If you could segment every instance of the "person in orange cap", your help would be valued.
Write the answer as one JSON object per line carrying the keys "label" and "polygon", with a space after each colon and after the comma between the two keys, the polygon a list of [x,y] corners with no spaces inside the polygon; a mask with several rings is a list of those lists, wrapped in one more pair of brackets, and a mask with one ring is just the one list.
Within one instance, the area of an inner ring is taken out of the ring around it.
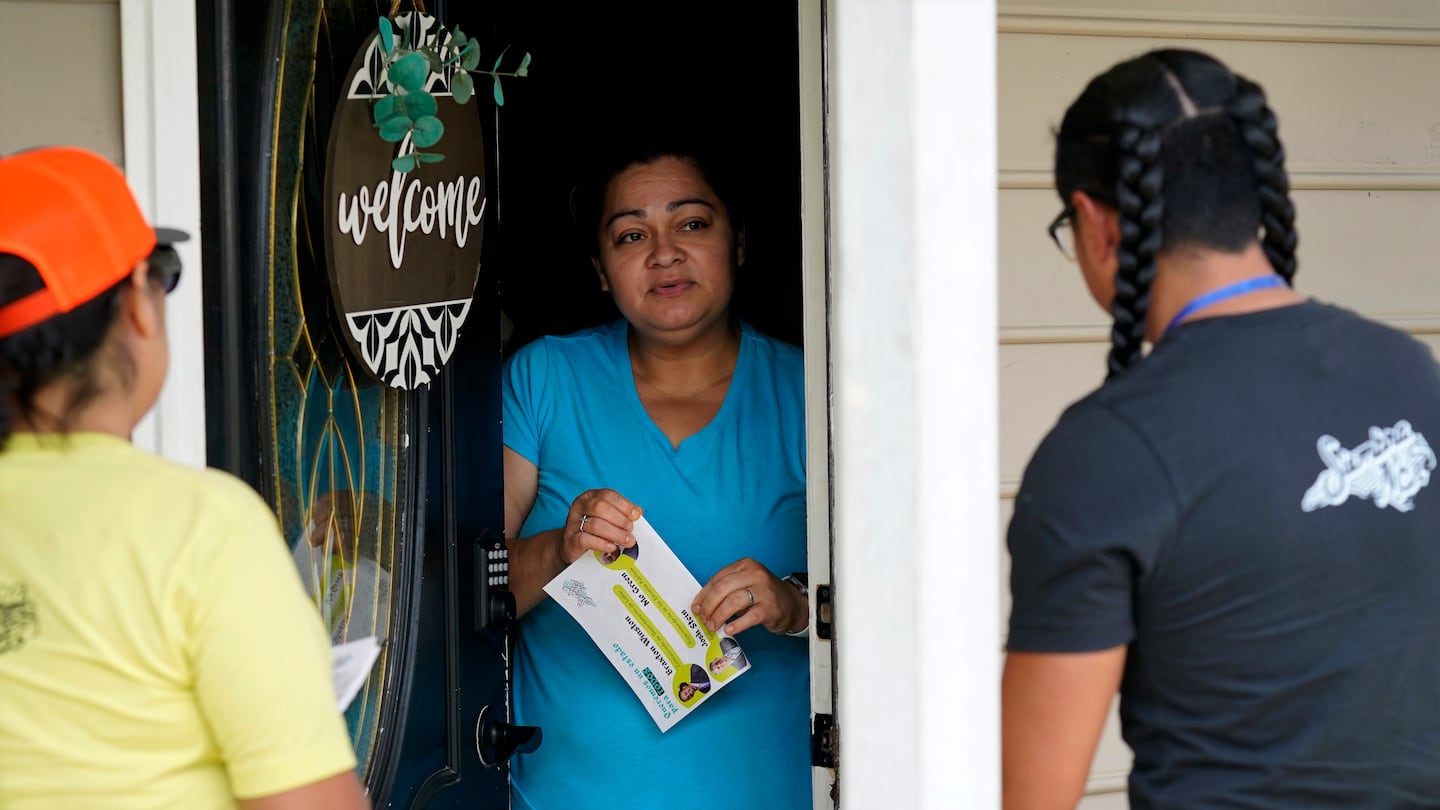
{"label": "person in orange cap", "polygon": [[330,683],[328,643],[313,606],[305,597],[270,509],[246,485],[221,472],[180,467],[132,447],[128,436],[157,399],[168,367],[164,297],[179,281],[180,262],[172,245],[188,236],[148,225],[120,171],[98,155],[76,148],[42,148],[0,158],[0,804],[9,810],[84,808],[366,808],[369,804],[354,771],[356,760]]}

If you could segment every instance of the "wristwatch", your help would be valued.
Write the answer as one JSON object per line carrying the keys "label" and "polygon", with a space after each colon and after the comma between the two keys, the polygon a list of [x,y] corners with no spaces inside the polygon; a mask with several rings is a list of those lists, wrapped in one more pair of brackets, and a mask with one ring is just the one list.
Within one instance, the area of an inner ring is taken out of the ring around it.
{"label": "wristwatch", "polygon": [[803,595],[808,597],[808,573],[804,572],[796,572],[782,578],[782,581],[794,587]]}
{"label": "wristwatch", "polygon": [[[808,606],[808,572],[796,572],[782,578],[782,581],[797,589],[801,595],[806,597]],[[805,637],[809,635],[811,623],[807,612],[805,627],[798,631],[786,633],[785,635],[795,637]]]}

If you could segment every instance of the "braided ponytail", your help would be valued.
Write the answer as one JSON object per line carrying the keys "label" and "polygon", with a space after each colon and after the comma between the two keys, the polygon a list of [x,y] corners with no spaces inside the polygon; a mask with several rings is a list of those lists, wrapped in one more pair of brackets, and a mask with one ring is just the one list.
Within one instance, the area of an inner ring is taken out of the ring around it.
{"label": "braided ponytail", "polygon": [[1135,364],[1140,358],[1145,336],[1151,289],[1156,271],[1155,258],[1163,241],[1162,221],[1164,212],[1163,171],[1159,162],[1162,142],[1160,134],[1156,129],[1131,122],[1123,124],[1116,141],[1117,151],[1120,157],[1116,199],[1121,240],[1117,250],[1118,267],[1115,279],[1115,296],[1110,309],[1114,320],[1111,331],[1112,346],[1108,360],[1109,375],[1113,377]]}
{"label": "braided ponytail", "polygon": [[1259,86],[1237,74],[1235,96],[1225,109],[1238,126],[1240,134],[1252,153],[1252,165],[1257,178],[1264,230],[1262,247],[1273,268],[1288,284],[1292,284],[1296,268],[1295,249],[1298,241],[1294,226],[1295,207],[1289,197],[1289,181],[1284,165],[1284,149],[1278,138],[1278,123]]}
{"label": "braided ponytail", "polygon": [[1270,266],[1289,284],[1296,269],[1294,214],[1276,118],[1258,85],[1238,75],[1213,57],[1196,51],[1164,48],[1120,63],[1094,78],[1067,110],[1056,139],[1055,182],[1061,201],[1066,204],[1080,191],[1117,211],[1119,230],[1108,371],[1111,378],[1134,366],[1142,356],[1158,252],[1190,248],[1236,254],[1255,244],[1257,235]]}

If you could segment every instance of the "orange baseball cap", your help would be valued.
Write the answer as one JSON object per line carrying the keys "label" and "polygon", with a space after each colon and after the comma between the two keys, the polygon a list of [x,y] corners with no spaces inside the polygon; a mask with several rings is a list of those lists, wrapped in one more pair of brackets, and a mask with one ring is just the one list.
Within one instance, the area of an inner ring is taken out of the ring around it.
{"label": "orange baseball cap", "polygon": [[175,229],[154,229],[147,223],[121,171],[102,156],[73,146],[35,149],[0,158],[0,253],[11,253],[37,267],[45,288],[0,308],[0,337],[9,336],[84,304],[121,281],[158,246],[188,240],[189,234]]}

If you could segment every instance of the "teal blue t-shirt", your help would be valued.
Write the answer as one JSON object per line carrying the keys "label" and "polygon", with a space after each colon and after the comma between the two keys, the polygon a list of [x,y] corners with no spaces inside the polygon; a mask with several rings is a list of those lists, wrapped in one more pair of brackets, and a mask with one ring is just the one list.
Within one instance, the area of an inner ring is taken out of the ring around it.
{"label": "teal blue t-shirt", "polygon": [[[519,350],[504,369],[504,443],[539,469],[538,494],[520,535],[561,527],[574,496],[590,488],[612,488],[643,508],[647,518],[702,585],[720,568],[748,556],[780,576],[806,569],[803,359],[798,349],[743,326],[738,360],[725,401],[713,421],[675,449],[645,411],[636,391],[627,348],[627,323],[622,321],[566,336],[541,338]],[[628,686],[577,623],[552,600],[546,599],[522,620],[516,657],[514,695],[518,722],[543,728],[543,743],[536,752],[513,759],[513,806],[533,810],[682,807],[713,798],[734,807],[810,808],[808,657],[805,639],[779,636],[757,627],[738,636],[753,667],[663,735]]]}

